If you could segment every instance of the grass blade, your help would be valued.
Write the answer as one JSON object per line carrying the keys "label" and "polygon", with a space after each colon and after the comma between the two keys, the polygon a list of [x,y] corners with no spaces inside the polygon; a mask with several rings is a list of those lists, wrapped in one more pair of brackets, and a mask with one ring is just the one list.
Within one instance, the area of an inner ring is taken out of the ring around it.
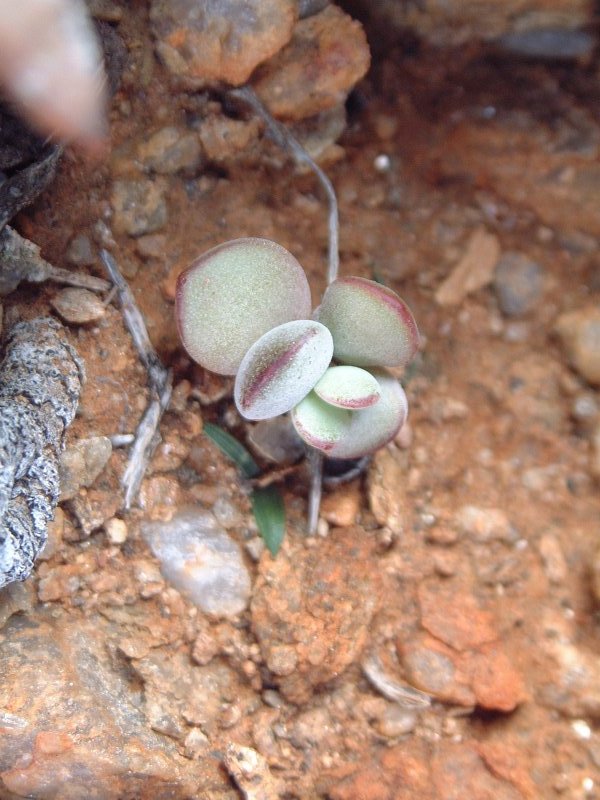
{"label": "grass blade", "polygon": [[252,495],[253,512],[261,535],[267,547],[273,556],[276,556],[280,548],[285,532],[285,509],[282,495],[276,486],[272,485],[267,487],[255,489]]}
{"label": "grass blade", "polygon": [[261,470],[248,451],[241,443],[230,434],[217,425],[206,422],[203,427],[204,432],[219,448],[222,452],[234,462],[244,477],[250,479],[258,476]]}

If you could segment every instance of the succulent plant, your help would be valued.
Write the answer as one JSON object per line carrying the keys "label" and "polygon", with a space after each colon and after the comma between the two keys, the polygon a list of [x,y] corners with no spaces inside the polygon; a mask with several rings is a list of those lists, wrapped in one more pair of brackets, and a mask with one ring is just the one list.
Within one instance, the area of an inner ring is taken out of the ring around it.
{"label": "succulent plant", "polygon": [[393,291],[375,282],[357,277],[334,279],[325,292],[322,303],[311,318],[310,289],[304,271],[294,257],[280,245],[266,239],[246,238],[225,243],[200,256],[179,278],[176,295],[177,321],[182,342],[190,356],[204,368],[225,375],[235,375],[234,399],[239,412],[248,420],[261,420],[289,412],[298,434],[308,445],[334,458],[353,459],[374,451],[392,439],[407,417],[407,400],[401,385],[384,367],[403,367],[415,356],[420,336],[411,310]]}

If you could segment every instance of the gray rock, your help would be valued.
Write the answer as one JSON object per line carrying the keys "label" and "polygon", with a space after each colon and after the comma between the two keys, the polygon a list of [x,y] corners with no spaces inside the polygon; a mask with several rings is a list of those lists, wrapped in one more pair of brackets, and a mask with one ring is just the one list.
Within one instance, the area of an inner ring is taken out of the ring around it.
{"label": "gray rock", "polygon": [[500,309],[506,316],[520,316],[534,308],[541,296],[543,288],[543,272],[540,265],[519,252],[507,252],[500,259],[496,267],[494,281],[494,288]]}
{"label": "gray rock", "polygon": [[120,179],[114,182],[111,198],[111,202],[114,213],[113,225],[115,232],[128,234],[135,237],[154,232],[159,230],[166,224],[168,216],[166,203],[163,194],[164,187],[162,182],[145,179],[129,180]]}
{"label": "gray rock", "polygon": [[84,234],[78,234],[70,241],[65,254],[66,260],[71,264],[78,266],[86,266],[95,263],[95,258],[90,238]]}
{"label": "gray rock", "polygon": [[249,602],[251,586],[250,577],[242,558],[240,548],[218,524],[215,518],[210,512],[190,508],[167,522],[147,522],[142,525],[142,534],[160,563],[162,573],[169,582],[203,611],[218,617],[232,617],[243,611]]}

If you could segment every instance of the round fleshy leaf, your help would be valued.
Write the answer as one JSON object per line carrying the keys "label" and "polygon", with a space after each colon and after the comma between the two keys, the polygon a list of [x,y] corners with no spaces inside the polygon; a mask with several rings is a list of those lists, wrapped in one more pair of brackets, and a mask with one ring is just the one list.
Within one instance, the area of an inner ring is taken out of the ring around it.
{"label": "round fleshy leaf", "polygon": [[337,279],[326,289],[317,319],[328,327],[332,334],[334,342],[334,357],[339,361],[357,366],[404,366],[414,357],[419,345],[419,334],[413,315],[404,301],[392,290],[373,281],[356,277]]}
{"label": "round fleshy leaf", "polygon": [[375,377],[369,372],[359,367],[347,366],[335,366],[329,368],[315,386],[314,390],[319,397],[326,402],[335,406],[350,409],[363,409],[374,405],[380,399],[380,392],[379,385]]}
{"label": "round fleshy leaf", "polygon": [[331,458],[349,459],[358,458],[373,452],[391,441],[406,421],[408,410],[407,398],[401,385],[395,378],[385,371],[374,371],[373,374],[378,383],[380,391],[380,401],[368,408],[352,412],[351,424],[328,452]]}
{"label": "round fleshy leaf", "polygon": [[329,330],[318,322],[310,320],[297,320],[280,325],[270,330],[251,346],[242,361],[235,381],[234,398],[239,411],[246,418],[252,420],[267,419],[289,411],[306,396],[328,368],[333,352],[333,342]]}
{"label": "round fleshy leaf", "polygon": [[207,369],[220,374],[234,375],[249,347],[267,331],[285,322],[311,317],[310,291],[306,275],[297,260],[284,248],[270,240],[255,238],[243,238],[222,244],[202,255],[184,272],[179,276],[176,293],[176,317],[181,339],[191,358]]}
{"label": "round fleshy leaf", "polygon": [[334,446],[347,432],[351,423],[352,412],[330,405],[319,398],[314,391],[307,396],[292,410],[292,421],[299,436],[308,444],[326,453],[330,451]]}

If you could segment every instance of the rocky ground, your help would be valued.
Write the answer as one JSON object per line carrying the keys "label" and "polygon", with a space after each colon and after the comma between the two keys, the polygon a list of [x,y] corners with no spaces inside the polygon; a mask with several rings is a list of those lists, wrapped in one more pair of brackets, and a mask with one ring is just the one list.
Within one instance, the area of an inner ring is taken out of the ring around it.
{"label": "rocky ground", "polygon": [[[364,17],[374,61],[343,109],[344,98],[369,64],[363,29],[336,7],[296,24],[293,42],[253,73],[254,88],[319,157],[339,194],[341,272],[385,281],[411,304],[423,336],[423,349],[405,377],[411,419],[393,444],[376,454],[363,477],[327,488],[317,537],[305,536],[306,476],[302,463],[281,478],[288,516],[286,540],[277,559],[265,551],[250,510],[249,488],[203,431],[203,422],[219,423],[244,442],[252,432],[233,409],[230,384],[193,366],[179,346],[173,314],[174,280],[197,254],[225,240],[250,235],[274,239],[292,251],[308,272],[316,302],[323,287],[328,228],[322,198],[311,174],[296,170],[251,116],[213,89],[201,88],[192,56],[206,45],[186,40],[185,3],[91,4],[120,41],[120,84],[111,107],[111,151],[99,165],[68,150],[53,184],[15,223],[51,263],[104,276],[97,250],[108,248],[131,285],[157,351],[174,373],[174,396],[161,424],[161,440],[133,511],[124,514],[120,480],[128,454],[114,436],[133,433],[148,400],[147,382],[115,299],[49,285],[21,287],[4,299],[4,311],[28,318],[53,312],[65,321],[88,373],[77,418],[69,430],[60,506],[34,577],[0,595],[0,797],[68,800],[124,798],[325,798],[333,800],[600,798],[600,640],[597,627],[600,602],[600,181],[599,66],[591,48],[573,60],[524,60],[483,39],[508,35],[516,14],[491,16],[486,38],[473,22],[466,35],[442,36],[422,3],[384,4],[393,17]],[[244,32],[243,47],[276,53],[294,28],[295,12],[280,2],[276,29]],[[553,6],[585,23],[588,4],[564,1]],[[203,541],[194,563],[184,551],[190,527]],[[506,3],[540,19],[550,3]],[[402,5],[412,30],[395,27]],[[248,78],[234,71],[218,77],[235,84]],[[454,19],[452,31],[464,31],[470,20]]]}

